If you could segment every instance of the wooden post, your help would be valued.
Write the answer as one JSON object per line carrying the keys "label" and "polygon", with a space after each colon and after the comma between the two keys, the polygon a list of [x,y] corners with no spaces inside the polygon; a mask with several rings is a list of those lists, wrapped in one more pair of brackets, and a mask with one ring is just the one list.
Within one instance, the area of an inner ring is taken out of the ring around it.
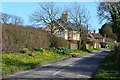
{"label": "wooden post", "polygon": [[69,44],[68,42],[68,48],[71,49],[70,37],[70,33],[68,29],[68,40]]}
{"label": "wooden post", "polygon": [[118,64],[120,64],[120,44],[117,43],[115,46],[115,51],[116,55],[115,62]]}

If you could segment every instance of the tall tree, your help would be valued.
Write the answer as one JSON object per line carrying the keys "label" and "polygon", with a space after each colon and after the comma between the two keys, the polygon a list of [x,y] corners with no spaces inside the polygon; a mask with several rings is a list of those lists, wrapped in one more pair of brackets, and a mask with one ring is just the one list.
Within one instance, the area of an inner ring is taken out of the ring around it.
{"label": "tall tree", "polygon": [[111,25],[112,27],[112,23],[105,23],[101,28],[100,30],[99,28],[99,33],[102,35],[112,39],[115,40],[117,39],[116,35],[113,33],[112,29]]}
{"label": "tall tree", "polygon": [[11,15],[4,13],[0,13],[1,19],[0,17],[0,22],[4,24],[8,24],[21,25],[23,24],[23,19],[22,18],[17,16]]}
{"label": "tall tree", "polygon": [[84,6],[83,7],[79,4],[77,3],[73,3],[73,5],[70,10],[69,13],[70,11],[70,18],[71,22],[75,25],[73,27],[77,29],[80,34],[80,38],[79,36],[80,41],[79,45],[81,45],[81,34],[83,33],[87,33],[88,31],[88,26],[90,18],[89,14],[88,16],[89,12],[88,10],[87,12],[87,8],[86,10]]}
{"label": "tall tree", "polygon": [[118,41],[120,41],[120,2],[100,2],[98,6],[98,15],[101,23],[103,20],[107,20],[107,22],[112,22],[112,28],[113,32],[117,35]]}
{"label": "tall tree", "polygon": [[38,9],[34,12],[32,13],[30,17],[30,21],[34,22],[32,24],[36,26],[40,26],[40,25],[44,26],[49,24],[49,29],[50,27],[51,34],[53,34],[55,30],[53,22],[53,20],[56,20],[58,16],[60,10],[54,5],[56,4],[51,2],[48,2],[44,3],[40,4],[42,3],[39,4],[39,9]]}

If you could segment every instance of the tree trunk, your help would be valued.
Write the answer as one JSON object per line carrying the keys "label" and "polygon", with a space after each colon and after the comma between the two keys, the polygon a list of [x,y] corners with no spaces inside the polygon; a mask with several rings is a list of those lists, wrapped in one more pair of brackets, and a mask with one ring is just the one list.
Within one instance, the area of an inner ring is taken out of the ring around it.
{"label": "tree trunk", "polygon": [[79,44],[78,49],[81,49],[81,32],[79,35]]}

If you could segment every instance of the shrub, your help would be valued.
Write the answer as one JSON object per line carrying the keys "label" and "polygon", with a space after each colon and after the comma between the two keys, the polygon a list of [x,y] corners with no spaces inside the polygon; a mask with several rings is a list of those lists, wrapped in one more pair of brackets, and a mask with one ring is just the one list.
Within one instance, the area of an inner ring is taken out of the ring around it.
{"label": "shrub", "polygon": [[34,48],[45,48],[50,46],[50,42],[48,36],[49,33],[46,32],[42,30],[37,28],[29,27],[25,26],[24,28],[24,26],[8,25],[3,24],[2,27],[2,38],[3,36],[2,41],[2,52],[5,53],[13,53],[20,52],[20,50],[26,47],[27,48],[31,51],[33,51]]}
{"label": "shrub", "polygon": [[27,54],[30,56],[34,56],[34,54],[30,52],[30,53]]}
{"label": "shrub", "polygon": [[25,53],[29,52],[28,48],[24,48],[24,49],[19,52],[21,53]]}
{"label": "shrub", "polygon": [[44,52],[44,50],[39,48],[34,48],[35,52],[36,51]]}
{"label": "shrub", "polygon": [[53,35],[50,40],[51,44],[50,47],[54,47],[58,48],[61,47],[68,48],[68,40],[67,42],[64,38],[60,37],[57,37]]}
{"label": "shrub", "polygon": [[70,51],[70,49],[61,47],[58,48],[59,50]]}
{"label": "shrub", "polygon": [[74,54],[70,55],[73,57],[77,57],[78,56]]}
{"label": "shrub", "polygon": [[84,40],[82,43],[82,49],[86,49],[86,44],[87,44]]}
{"label": "shrub", "polygon": [[101,46],[108,45],[110,49],[114,48],[114,43],[110,42],[100,42]]}
{"label": "shrub", "polygon": [[[68,44],[67,46],[67,41],[63,38],[59,38],[54,35],[48,33],[38,28],[24,26],[8,25],[3,24],[2,27],[3,27],[2,30],[2,52],[5,53],[14,53],[22,51],[20,52],[24,53],[25,52],[20,50],[26,47],[27,48],[31,51],[33,51],[34,48],[40,48],[55,47],[66,47],[67,49]],[[39,51],[43,51],[41,50],[39,49]]]}

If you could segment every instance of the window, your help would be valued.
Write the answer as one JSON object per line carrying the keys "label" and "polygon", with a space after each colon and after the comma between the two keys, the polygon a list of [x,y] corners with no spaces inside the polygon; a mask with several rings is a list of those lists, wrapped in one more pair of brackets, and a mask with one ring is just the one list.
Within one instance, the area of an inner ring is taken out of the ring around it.
{"label": "window", "polygon": [[60,35],[63,33],[60,31],[59,30],[57,34]]}

